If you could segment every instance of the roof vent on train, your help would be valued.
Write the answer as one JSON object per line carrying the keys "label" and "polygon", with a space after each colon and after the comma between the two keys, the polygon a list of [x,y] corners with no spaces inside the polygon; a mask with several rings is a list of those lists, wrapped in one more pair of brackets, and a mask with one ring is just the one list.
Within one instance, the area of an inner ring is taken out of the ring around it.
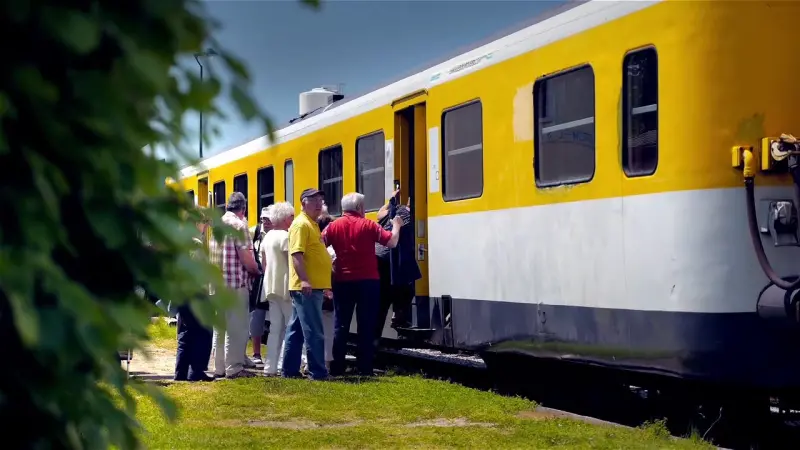
{"label": "roof vent on train", "polygon": [[343,98],[344,97],[341,93],[341,89],[338,87],[319,87],[306,92],[302,92],[299,97],[299,117],[302,118],[313,112],[326,107]]}

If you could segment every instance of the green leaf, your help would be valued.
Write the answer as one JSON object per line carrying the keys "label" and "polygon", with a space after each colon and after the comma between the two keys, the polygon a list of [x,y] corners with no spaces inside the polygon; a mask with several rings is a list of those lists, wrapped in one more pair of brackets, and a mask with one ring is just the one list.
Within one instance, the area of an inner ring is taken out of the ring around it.
{"label": "green leaf", "polygon": [[90,16],[81,12],[60,9],[53,13],[55,15],[51,23],[54,27],[54,29],[61,41],[70,47],[79,54],[86,54],[92,51],[99,45],[101,34],[101,27],[98,18]]}
{"label": "green leaf", "polygon": [[31,303],[13,292],[7,295],[12,308],[15,325],[20,337],[26,346],[33,347],[38,344],[40,335],[38,316],[35,309]]}

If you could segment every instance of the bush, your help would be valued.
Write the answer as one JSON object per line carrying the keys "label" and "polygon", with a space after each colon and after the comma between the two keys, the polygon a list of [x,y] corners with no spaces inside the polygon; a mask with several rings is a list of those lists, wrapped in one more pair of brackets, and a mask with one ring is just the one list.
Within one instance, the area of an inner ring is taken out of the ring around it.
{"label": "bush", "polygon": [[[134,292],[137,285],[147,286],[157,297],[179,301],[204,295],[201,281],[220,282],[219,272],[207,263],[190,257],[197,213],[180,189],[170,189],[164,181],[169,177],[177,178],[177,164],[158,160],[143,147],[158,144],[167,147],[171,161],[185,157],[182,121],[186,111],[197,110],[214,115],[213,100],[224,87],[213,75],[200,84],[196,65],[178,65],[210,42],[232,75],[228,88],[245,119],[266,119],[248,95],[248,75],[245,66],[209,38],[214,25],[205,15],[200,0],[104,1],[9,0],[0,5],[0,21],[7,43],[0,72],[0,205],[0,359],[0,418],[5,448],[133,448],[138,445],[134,402],[124,387],[129,383],[117,359],[117,349],[142,347],[153,306]],[[171,418],[175,413],[173,405],[153,386],[133,384],[157,399]],[[210,324],[213,306],[209,301],[192,303],[202,320]],[[218,289],[217,300],[225,304],[226,293]],[[226,231],[217,226],[214,231],[218,238]],[[114,402],[118,394],[125,402]]]}

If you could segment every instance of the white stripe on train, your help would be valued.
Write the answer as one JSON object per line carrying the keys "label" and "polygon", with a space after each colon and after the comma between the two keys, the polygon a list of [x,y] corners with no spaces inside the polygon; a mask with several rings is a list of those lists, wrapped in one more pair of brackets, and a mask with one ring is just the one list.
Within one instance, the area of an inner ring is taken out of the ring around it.
{"label": "white stripe on train", "polygon": [[[743,187],[673,192],[431,217],[428,226],[430,295],[490,301],[674,312],[754,312],[759,291],[768,282],[757,262],[748,233]],[[797,248],[775,248],[767,241],[765,245],[769,259],[779,273],[790,274],[800,271]],[[789,189],[764,187],[757,190],[758,197],[792,197]]]}

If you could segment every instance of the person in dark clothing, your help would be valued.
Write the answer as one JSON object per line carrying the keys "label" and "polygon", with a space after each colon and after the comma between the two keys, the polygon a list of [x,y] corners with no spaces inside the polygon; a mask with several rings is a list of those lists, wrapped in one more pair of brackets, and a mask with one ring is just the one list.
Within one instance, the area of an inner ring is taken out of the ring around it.
{"label": "person in dark clothing", "polygon": [[392,328],[407,328],[411,326],[411,302],[415,295],[415,281],[421,278],[421,274],[417,261],[414,247],[415,241],[414,226],[409,226],[411,222],[410,197],[406,205],[399,205],[399,192],[396,191],[388,203],[381,208],[378,213],[378,223],[385,229],[391,228],[394,217],[400,217],[403,223],[396,248],[391,249],[376,243],[376,253],[380,278],[380,301],[379,314],[374,333],[376,346],[382,336],[383,328],[390,306],[393,307],[394,312],[391,322]]}
{"label": "person in dark clothing", "polygon": [[[212,348],[212,331],[201,324],[192,311],[190,305],[186,303],[178,307],[177,339],[178,343],[174,380],[179,381],[214,381],[213,377],[208,376],[205,372],[207,370]],[[205,248],[201,237],[196,237],[193,242],[199,247],[195,250],[193,257],[199,257]],[[196,225],[200,236],[204,235],[209,222],[205,219]]]}

